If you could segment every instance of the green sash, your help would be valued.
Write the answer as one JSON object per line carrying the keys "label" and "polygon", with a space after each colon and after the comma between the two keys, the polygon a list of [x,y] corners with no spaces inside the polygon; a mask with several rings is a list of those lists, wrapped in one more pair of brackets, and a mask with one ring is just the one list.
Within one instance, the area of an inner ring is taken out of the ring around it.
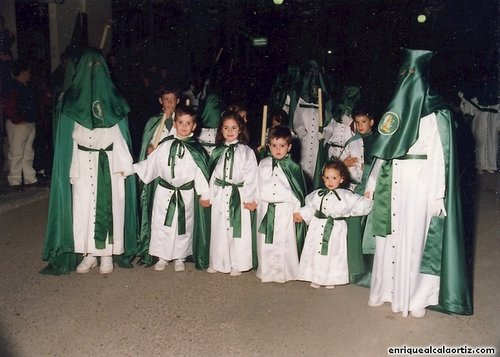
{"label": "green sash", "polygon": [[194,181],[190,181],[184,184],[179,187],[175,187],[168,182],[162,179],[159,180],[159,185],[163,187],[175,191],[171,197],[167,210],[164,225],[170,227],[172,226],[174,216],[176,208],[178,208],[178,234],[181,235],[186,234],[185,204],[181,194],[180,190],[192,190],[194,187]]}
{"label": "green sash", "polygon": [[96,249],[104,249],[105,247],[106,238],[109,237],[108,242],[109,244],[113,244],[113,229],[112,194],[112,189],[109,162],[107,151],[112,151],[113,147],[113,143],[104,149],[94,149],[78,145],[79,150],[90,152],[99,152],[98,159],[97,187],[96,208],[95,215],[96,219],[94,227],[94,237]]}
{"label": "green sash", "polygon": [[224,188],[228,186],[232,186],[232,190],[229,202],[229,215],[230,225],[233,229],[233,238],[241,238],[241,199],[239,191],[239,187],[243,187],[244,182],[235,184],[216,178],[215,180],[215,184]]}

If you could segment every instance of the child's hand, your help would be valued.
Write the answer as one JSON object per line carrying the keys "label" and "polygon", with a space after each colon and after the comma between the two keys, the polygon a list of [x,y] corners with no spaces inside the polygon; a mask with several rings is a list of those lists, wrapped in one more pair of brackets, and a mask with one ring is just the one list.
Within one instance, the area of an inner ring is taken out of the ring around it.
{"label": "child's hand", "polygon": [[357,157],[353,157],[350,155],[346,157],[343,162],[348,167],[352,167],[356,165],[358,161],[358,159]]}
{"label": "child's hand", "polygon": [[257,208],[257,204],[256,201],[251,201],[253,202],[248,202],[243,204],[244,208],[249,209],[247,210],[253,211]]}
{"label": "child's hand", "polygon": [[153,144],[152,146],[151,144],[147,146],[147,156],[149,156],[155,149],[153,146]]}
{"label": "child's hand", "polygon": [[211,203],[209,199],[201,199],[200,197],[199,201],[200,205],[204,208],[207,208],[211,206]]}
{"label": "child's hand", "polygon": [[294,223],[299,223],[303,222],[303,219],[299,212],[295,212],[293,215],[293,219]]}
{"label": "child's hand", "polygon": [[368,191],[364,193],[364,197],[368,199],[373,200],[373,193]]}
{"label": "child's hand", "polygon": [[261,145],[257,147],[257,152],[259,152],[259,153],[266,147]]}

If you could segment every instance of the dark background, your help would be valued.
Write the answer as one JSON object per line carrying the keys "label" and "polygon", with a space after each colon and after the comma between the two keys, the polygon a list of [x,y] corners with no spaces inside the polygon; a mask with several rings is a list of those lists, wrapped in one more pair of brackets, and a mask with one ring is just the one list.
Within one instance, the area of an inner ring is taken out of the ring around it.
{"label": "dark background", "polygon": [[[432,68],[434,83],[444,95],[453,98],[459,89],[467,91],[482,71],[488,71],[497,77],[498,0],[467,1],[463,0],[421,1],[399,0],[284,0],[280,6],[268,0],[113,0],[113,30],[112,47],[123,70],[128,74],[120,85],[129,96],[135,84],[132,79],[152,66],[166,69],[169,80],[184,86],[189,82],[203,79],[213,65],[220,48],[224,48],[219,65],[225,75],[227,101],[243,101],[250,107],[259,107],[266,102],[270,88],[277,74],[286,70],[287,64],[299,65],[307,59],[316,59],[334,82],[339,93],[345,84],[356,84],[361,86],[364,99],[383,107],[391,95],[399,64],[400,47],[436,50]],[[19,56],[36,62],[40,71],[49,73],[49,53],[47,3],[34,1],[20,1],[16,4]],[[269,43],[262,47],[252,47],[252,38],[265,37]],[[422,24],[416,21],[418,14],[425,14],[428,20]]]}

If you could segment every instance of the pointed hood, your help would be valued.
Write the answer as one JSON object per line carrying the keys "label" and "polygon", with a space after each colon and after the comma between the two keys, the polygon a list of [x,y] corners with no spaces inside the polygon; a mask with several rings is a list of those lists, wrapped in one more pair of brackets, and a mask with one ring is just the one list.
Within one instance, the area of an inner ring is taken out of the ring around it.
{"label": "pointed hood", "polygon": [[110,127],[114,125],[126,116],[130,110],[126,100],[119,94],[117,89],[111,79],[106,62],[99,50],[92,48],[88,48],[83,51],[74,71],[74,77],[62,100],[62,114],[73,119],[83,126],[89,129]]}
{"label": "pointed hood", "polygon": [[417,141],[419,125],[421,118],[446,106],[440,97],[434,93],[431,93],[427,76],[430,62],[434,52],[423,50],[416,50],[404,49],[404,59],[400,71],[396,93],[387,108],[379,123],[378,128],[379,135],[373,145],[374,156],[389,160],[405,155],[410,147]]}

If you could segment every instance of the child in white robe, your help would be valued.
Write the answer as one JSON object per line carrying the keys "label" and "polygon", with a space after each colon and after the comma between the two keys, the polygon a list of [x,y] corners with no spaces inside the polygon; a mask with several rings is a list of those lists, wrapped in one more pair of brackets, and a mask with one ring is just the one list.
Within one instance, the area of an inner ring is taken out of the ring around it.
{"label": "child in white robe", "polygon": [[194,202],[195,194],[201,195],[200,202],[202,206],[208,205],[209,191],[207,176],[201,168],[206,164],[206,154],[201,145],[192,138],[193,132],[196,126],[196,116],[193,109],[185,106],[179,106],[176,111],[174,125],[176,132],[174,136],[169,136],[149,155],[147,159],[134,165],[134,169],[142,181],[147,184],[160,177],[161,179],[155,192],[151,226],[151,240],[149,248],[149,254],[160,258],[153,268],[157,271],[163,271],[168,261],[175,260],[175,271],[185,271],[184,259],[188,256],[193,254],[193,230],[195,211]]}
{"label": "child in white robe", "polygon": [[323,169],[322,178],[326,188],[316,190],[308,195],[305,200],[306,204],[300,210],[300,215],[309,226],[299,266],[299,280],[311,281],[311,287],[316,288],[323,286],[332,290],[337,285],[347,284],[349,280],[347,253],[347,226],[345,218],[351,216],[359,216],[369,214],[373,203],[368,199],[354,193],[340,186],[349,182],[349,174],[347,169],[341,161],[336,160],[327,162]]}
{"label": "child in white robe", "polygon": [[257,160],[254,152],[247,144],[249,140],[245,123],[237,112],[228,111],[223,114],[218,127],[216,142],[219,146],[214,151],[210,157],[209,169],[211,173],[210,184],[211,222],[210,265],[207,271],[211,273],[219,272],[228,273],[232,276],[239,276],[243,272],[252,269],[255,263],[253,254],[255,229],[254,222],[252,215],[256,208],[257,188]]}
{"label": "child in white robe", "polygon": [[[299,257],[303,244],[304,234],[296,231],[296,225],[294,221],[294,215],[298,215],[299,210],[303,202],[306,191],[306,185],[304,176],[301,167],[291,159],[289,153],[292,146],[292,137],[290,129],[284,126],[275,126],[270,129],[268,143],[270,154],[259,163],[259,201],[257,211],[258,232],[257,241],[258,266],[256,275],[263,282],[275,282],[284,283],[288,281],[298,279]],[[305,226],[301,230],[305,234]],[[297,231],[301,229],[297,226]]]}

